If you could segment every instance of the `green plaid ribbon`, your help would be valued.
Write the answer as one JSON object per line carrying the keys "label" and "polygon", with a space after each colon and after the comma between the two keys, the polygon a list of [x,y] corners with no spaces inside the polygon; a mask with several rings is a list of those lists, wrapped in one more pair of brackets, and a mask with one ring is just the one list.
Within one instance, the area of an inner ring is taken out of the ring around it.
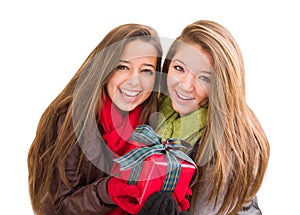
{"label": "green plaid ribbon", "polygon": [[138,179],[142,164],[144,160],[151,156],[155,154],[164,154],[167,162],[168,168],[164,182],[161,191],[169,192],[173,192],[175,188],[179,178],[181,170],[181,164],[178,158],[186,161],[196,166],[196,165],[190,157],[180,150],[181,148],[188,149],[192,147],[188,142],[181,140],[177,138],[169,138],[165,140],[167,141],[162,141],[162,138],[156,134],[154,130],[148,125],[139,125],[137,127],[132,135],[132,139],[136,141],[147,145],[133,150],[123,156],[113,160],[121,165],[121,170],[127,170],[133,168],[132,174],[129,181],[137,181]]}

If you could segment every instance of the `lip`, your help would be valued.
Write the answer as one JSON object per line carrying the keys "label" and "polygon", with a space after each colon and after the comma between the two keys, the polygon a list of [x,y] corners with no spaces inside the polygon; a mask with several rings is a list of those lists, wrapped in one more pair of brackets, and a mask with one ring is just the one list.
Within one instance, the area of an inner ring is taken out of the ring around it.
{"label": "lip", "polygon": [[175,93],[177,98],[181,101],[189,101],[194,100],[194,98],[189,96],[187,96],[180,92],[176,90],[174,90]]}
{"label": "lip", "polygon": [[132,90],[125,89],[123,88],[119,88],[119,93],[122,100],[126,102],[133,102],[137,101],[139,97],[142,93],[142,91]]}

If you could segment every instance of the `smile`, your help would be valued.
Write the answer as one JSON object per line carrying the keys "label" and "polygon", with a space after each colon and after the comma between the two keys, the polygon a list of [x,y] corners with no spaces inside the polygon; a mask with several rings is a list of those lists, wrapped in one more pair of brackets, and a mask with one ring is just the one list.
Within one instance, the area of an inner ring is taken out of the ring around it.
{"label": "smile", "polygon": [[194,98],[186,96],[175,90],[176,93],[179,98],[183,100],[193,100]]}
{"label": "smile", "polygon": [[135,91],[127,90],[120,88],[121,95],[122,94],[123,94],[129,97],[134,97],[138,96],[141,92],[139,91]]}

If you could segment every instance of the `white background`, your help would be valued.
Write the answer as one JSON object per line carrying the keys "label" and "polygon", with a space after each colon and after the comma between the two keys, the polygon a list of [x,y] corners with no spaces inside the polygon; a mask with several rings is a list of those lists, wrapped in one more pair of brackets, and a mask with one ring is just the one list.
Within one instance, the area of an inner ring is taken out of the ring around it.
{"label": "white background", "polygon": [[271,156],[267,173],[258,195],[260,207],[265,215],[284,214],[296,214],[299,207],[299,143],[299,94],[299,64],[300,60],[299,49],[299,12],[296,1],[287,0],[277,1],[235,1],[231,0],[221,1],[194,0],[178,1],[112,1],[73,1],[56,0],[54,1],[13,0],[0,2],[0,83],[1,103],[0,107],[1,143],[0,157],[1,173],[0,181],[1,187],[1,214],[32,214],[27,185],[27,153],[34,137],[38,121],[44,110],[69,81],[91,51],[110,30],[118,25],[132,22],[150,25],[156,29],[162,37],[174,38],[178,36],[183,27],[199,19],[210,19],[218,22],[229,29],[239,44],[244,56],[246,71],[247,101],[259,118],[268,136],[271,147]]}

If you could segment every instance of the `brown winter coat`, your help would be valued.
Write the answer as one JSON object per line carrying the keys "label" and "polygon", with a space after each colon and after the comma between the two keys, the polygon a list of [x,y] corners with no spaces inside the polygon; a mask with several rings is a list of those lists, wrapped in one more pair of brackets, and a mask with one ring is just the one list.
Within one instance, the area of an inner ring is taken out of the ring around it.
{"label": "brown winter coat", "polygon": [[88,147],[86,149],[82,159],[82,164],[78,172],[77,171],[78,164],[82,155],[83,150],[78,143],[76,144],[66,160],[66,175],[72,186],[70,188],[64,185],[60,177],[56,174],[54,183],[52,184],[52,188],[43,201],[43,211],[45,215],[53,215],[57,214],[62,215],[77,215],[81,214],[88,215],[96,215],[105,214],[113,210],[116,206],[111,201],[107,193],[107,187],[108,173],[111,166],[111,160],[110,153],[106,151],[106,145],[98,134],[95,134],[90,136],[88,143]]}

